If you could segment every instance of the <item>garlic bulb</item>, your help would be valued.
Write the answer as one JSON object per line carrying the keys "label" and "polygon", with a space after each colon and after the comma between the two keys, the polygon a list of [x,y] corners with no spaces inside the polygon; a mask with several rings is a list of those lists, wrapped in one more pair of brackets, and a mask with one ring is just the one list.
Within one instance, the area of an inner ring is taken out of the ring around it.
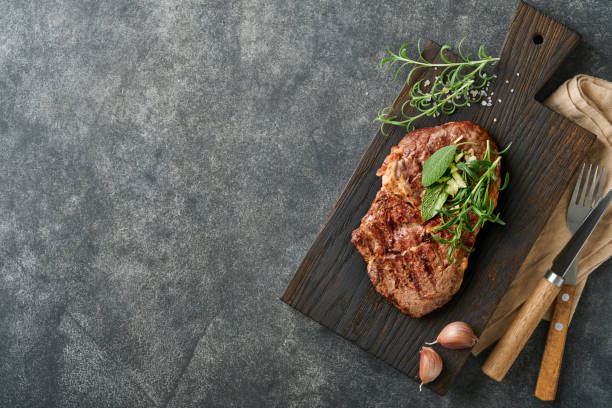
{"label": "garlic bulb", "polygon": [[449,349],[463,349],[472,347],[476,343],[478,339],[475,335],[470,326],[463,322],[458,321],[449,324],[442,329],[435,342],[425,344],[430,345],[438,343],[442,346]]}
{"label": "garlic bulb", "polygon": [[431,382],[437,378],[441,372],[443,367],[443,363],[441,358],[438,353],[429,347],[422,347],[420,354],[419,375],[421,382],[419,389],[420,391],[422,389],[422,385]]}

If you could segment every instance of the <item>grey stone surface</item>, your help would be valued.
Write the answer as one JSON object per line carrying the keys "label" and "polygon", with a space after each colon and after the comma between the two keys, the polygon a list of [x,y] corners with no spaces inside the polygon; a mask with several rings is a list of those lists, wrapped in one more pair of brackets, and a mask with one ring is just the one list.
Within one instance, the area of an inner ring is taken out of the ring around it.
{"label": "grey stone surface", "polygon": [[[467,34],[469,47],[484,41],[491,54],[501,46],[515,1],[238,1],[57,1],[0,1],[0,377],[0,407],[371,406],[387,407],[404,406],[543,406],[532,395],[547,327],[541,325],[503,384],[493,383],[478,370],[484,357],[470,358],[451,392],[443,398],[419,389],[411,380],[281,303],[278,299],[374,133],[373,115],[393,99],[401,85],[376,66],[385,49],[421,37],[452,43]],[[612,278],[612,263],[606,263],[589,282],[570,332],[557,406],[608,406],[612,393],[612,308],[608,301]],[[538,6],[582,33],[584,40],[547,89],[579,71],[612,79],[611,7],[609,1],[537,1]]]}

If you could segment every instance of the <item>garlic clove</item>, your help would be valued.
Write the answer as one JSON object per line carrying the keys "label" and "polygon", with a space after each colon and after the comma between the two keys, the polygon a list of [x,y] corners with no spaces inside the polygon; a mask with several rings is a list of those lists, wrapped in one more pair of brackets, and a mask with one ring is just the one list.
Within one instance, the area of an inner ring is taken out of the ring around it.
{"label": "garlic clove", "polygon": [[438,353],[429,347],[422,347],[420,352],[419,375],[421,382],[419,388],[420,392],[422,389],[422,385],[429,383],[433,381],[438,377],[441,372],[443,367],[443,363],[441,358]]}
{"label": "garlic clove", "polygon": [[446,348],[451,349],[461,349],[470,348],[474,346],[478,340],[470,326],[464,322],[458,321],[446,325],[433,343],[425,343],[431,345],[437,343]]}

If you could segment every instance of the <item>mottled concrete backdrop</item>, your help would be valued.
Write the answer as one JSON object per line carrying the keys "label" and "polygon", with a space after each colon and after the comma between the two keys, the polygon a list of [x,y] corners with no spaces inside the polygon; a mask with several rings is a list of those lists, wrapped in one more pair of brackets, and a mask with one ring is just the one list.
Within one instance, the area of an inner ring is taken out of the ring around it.
{"label": "mottled concrete backdrop", "polygon": [[[538,406],[532,395],[547,326],[541,326],[503,384],[495,384],[478,370],[483,358],[469,360],[451,393],[441,398],[428,391],[420,392],[413,381],[289,308],[278,299],[376,130],[372,120],[379,107],[391,102],[401,85],[376,67],[386,45],[396,47],[419,36],[452,43],[467,34],[472,47],[483,41],[491,54],[501,46],[515,1],[244,1],[112,0],[0,1],[0,407],[171,407],[210,406],[483,407]],[[612,396],[612,307],[607,299],[612,288],[612,263],[608,263],[590,279],[570,332],[558,406],[605,407]],[[558,83],[578,71],[612,79],[612,9],[609,1],[537,1],[538,6],[582,33],[585,39],[554,81]]]}

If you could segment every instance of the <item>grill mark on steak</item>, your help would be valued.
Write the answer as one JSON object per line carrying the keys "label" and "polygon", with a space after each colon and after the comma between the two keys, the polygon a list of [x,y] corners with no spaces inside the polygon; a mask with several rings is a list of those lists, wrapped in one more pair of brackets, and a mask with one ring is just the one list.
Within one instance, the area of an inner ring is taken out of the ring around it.
{"label": "grill mark on steak", "polygon": [[421,261],[426,275],[434,288],[436,287],[436,281],[433,270],[430,264],[430,262],[427,256],[424,252],[423,250],[423,246],[419,246],[418,251],[419,257]]}
{"label": "grill mark on steak", "polygon": [[423,292],[419,279],[417,279],[415,271],[412,269],[408,269],[407,274],[407,278],[420,296],[423,296]]}
{"label": "grill mark on steak", "polygon": [[[486,130],[470,122],[452,122],[437,127],[420,129],[408,133],[391,151],[376,174],[382,178],[382,187],[377,194],[369,210],[363,218],[360,227],[353,231],[351,241],[368,263],[367,272],[376,290],[404,313],[414,317],[423,316],[448,302],[460,286],[469,255],[462,247],[453,252],[456,262],[450,263],[446,257],[448,246],[433,239],[429,233],[442,223],[439,216],[424,223],[420,217],[420,207],[424,191],[421,181],[423,164],[432,153],[463,136],[463,141],[477,143],[468,147],[477,158],[483,158],[487,139],[491,144],[491,150],[498,150]],[[462,237],[468,247],[473,247],[477,232],[472,233],[465,232]],[[446,240],[452,238],[452,233],[446,229],[435,234]],[[496,205],[498,192],[495,188],[488,194]],[[500,171],[499,167],[495,174],[499,179]]]}

